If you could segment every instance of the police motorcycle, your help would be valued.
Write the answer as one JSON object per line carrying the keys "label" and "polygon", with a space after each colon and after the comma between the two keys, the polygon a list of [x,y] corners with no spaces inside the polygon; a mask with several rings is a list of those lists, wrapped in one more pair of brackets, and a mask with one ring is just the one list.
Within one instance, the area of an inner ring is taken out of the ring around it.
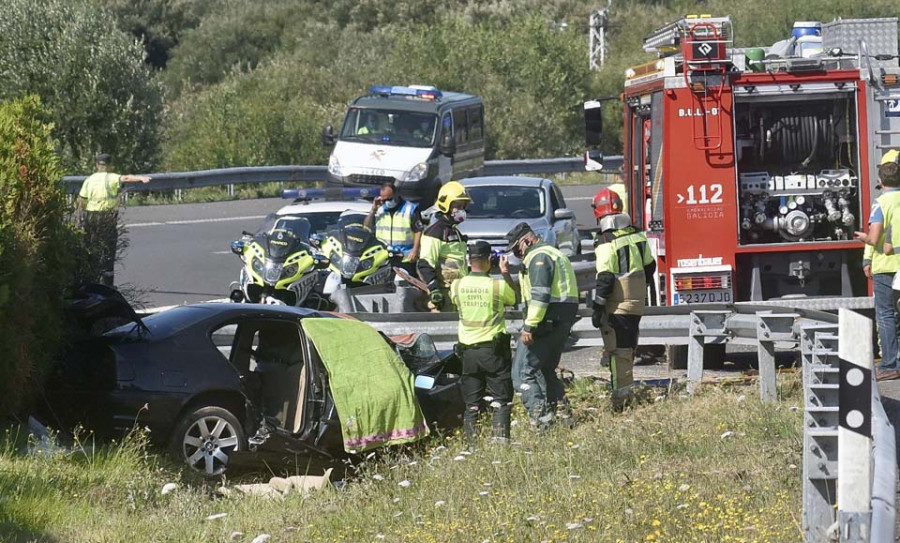
{"label": "police motorcycle", "polygon": [[395,274],[393,268],[402,261],[403,253],[393,247],[386,246],[376,238],[373,230],[364,226],[365,214],[348,210],[339,218],[337,226],[320,245],[320,253],[330,261],[329,269],[330,273],[325,281],[322,291],[342,312],[348,308],[350,290],[362,292],[388,292],[394,288]]}
{"label": "police motorcycle", "polygon": [[327,301],[322,295],[319,286],[319,271],[328,267],[330,261],[315,252],[310,242],[311,225],[306,218],[294,216],[280,216],[275,213],[268,215],[256,233],[244,232],[242,239],[231,242],[231,249],[244,263],[238,281],[231,283],[229,297],[235,302],[262,303],[266,304],[300,306],[321,309],[330,307]]}

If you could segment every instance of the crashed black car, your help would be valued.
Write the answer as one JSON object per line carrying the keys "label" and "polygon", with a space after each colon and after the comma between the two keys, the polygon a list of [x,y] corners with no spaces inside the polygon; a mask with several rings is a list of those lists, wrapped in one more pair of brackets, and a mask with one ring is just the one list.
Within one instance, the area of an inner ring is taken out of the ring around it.
{"label": "crashed black car", "polygon": [[464,406],[458,389],[459,361],[451,352],[440,357],[428,335],[391,340],[360,321],[303,308],[249,304],[210,303],[182,306],[140,318],[117,291],[98,285],[81,287],[71,303],[71,315],[82,334],[73,337],[66,354],[47,390],[53,421],[65,428],[78,422],[103,435],[120,434],[136,427],[149,427],[151,438],[165,446],[176,457],[205,475],[219,475],[237,458],[300,454],[334,460],[383,446],[416,441],[433,429],[458,426]]}

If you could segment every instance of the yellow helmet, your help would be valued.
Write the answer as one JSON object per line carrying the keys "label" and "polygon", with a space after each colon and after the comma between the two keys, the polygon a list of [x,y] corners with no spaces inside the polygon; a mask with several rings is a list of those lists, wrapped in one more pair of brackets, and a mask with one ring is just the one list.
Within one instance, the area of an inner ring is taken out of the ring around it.
{"label": "yellow helmet", "polygon": [[884,153],[880,162],[880,165],[883,165],[891,163],[900,163],[900,152],[896,149],[891,149]]}
{"label": "yellow helmet", "polygon": [[439,211],[446,214],[450,212],[451,205],[455,202],[460,201],[472,201],[463,185],[456,181],[449,181],[441,187],[436,200],[436,206]]}

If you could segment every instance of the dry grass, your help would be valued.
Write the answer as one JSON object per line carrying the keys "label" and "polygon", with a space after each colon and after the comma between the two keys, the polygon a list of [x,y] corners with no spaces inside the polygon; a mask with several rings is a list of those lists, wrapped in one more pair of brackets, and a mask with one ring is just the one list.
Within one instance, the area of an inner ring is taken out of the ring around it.
{"label": "dry grass", "polygon": [[[228,541],[234,532],[243,532],[234,540],[250,542],[260,534],[271,534],[271,541],[409,541],[422,542],[623,541],[709,542],[732,541],[800,541],[802,411],[791,407],[800,402],[796,376],[781,382],[783,400],[769,406],[758,403],[756,388],[708,389],[693,399],[675,393],[618,416],[609,413],[605,392],[598,383],[577,380],[569,390],[581,422],[573,429],[556,428],[542,435],[529,429],[521,412],[517,412],[513,446],[483,445],[467,455],[460,435],[437,437],[422,447],[389,453],[360,465],[340,490],[331,489],[309,496],[289,495],[282,499],[216,496],[214,486],[198,483],[147,450],[140,435],[89,455],[44,458],[21,456],[12,445],[0,449],[0,539],[7,541]],[[178,481],[179,490],[162,496],[162,485]],[[217,513],[228,513],[224,518],[204,520]]]}

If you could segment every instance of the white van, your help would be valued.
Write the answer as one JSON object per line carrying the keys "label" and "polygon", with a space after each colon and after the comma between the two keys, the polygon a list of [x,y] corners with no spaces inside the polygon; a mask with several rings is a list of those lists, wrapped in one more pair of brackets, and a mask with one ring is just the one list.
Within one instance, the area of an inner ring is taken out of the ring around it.
{"label": "white van", "polygon": [[348,187],[377,186],[387,181],[394,181],[405,199],[431,204],[441,185],[449,180],[481,175],[484,162],[484,112],[481,98],[461,93],[445,92],[427,86],[372,86],[369,94],[358,98],[350,104],[339,134],[330,125],[323,128],[323,145],[334,145],[328,168],[328,183]]}

